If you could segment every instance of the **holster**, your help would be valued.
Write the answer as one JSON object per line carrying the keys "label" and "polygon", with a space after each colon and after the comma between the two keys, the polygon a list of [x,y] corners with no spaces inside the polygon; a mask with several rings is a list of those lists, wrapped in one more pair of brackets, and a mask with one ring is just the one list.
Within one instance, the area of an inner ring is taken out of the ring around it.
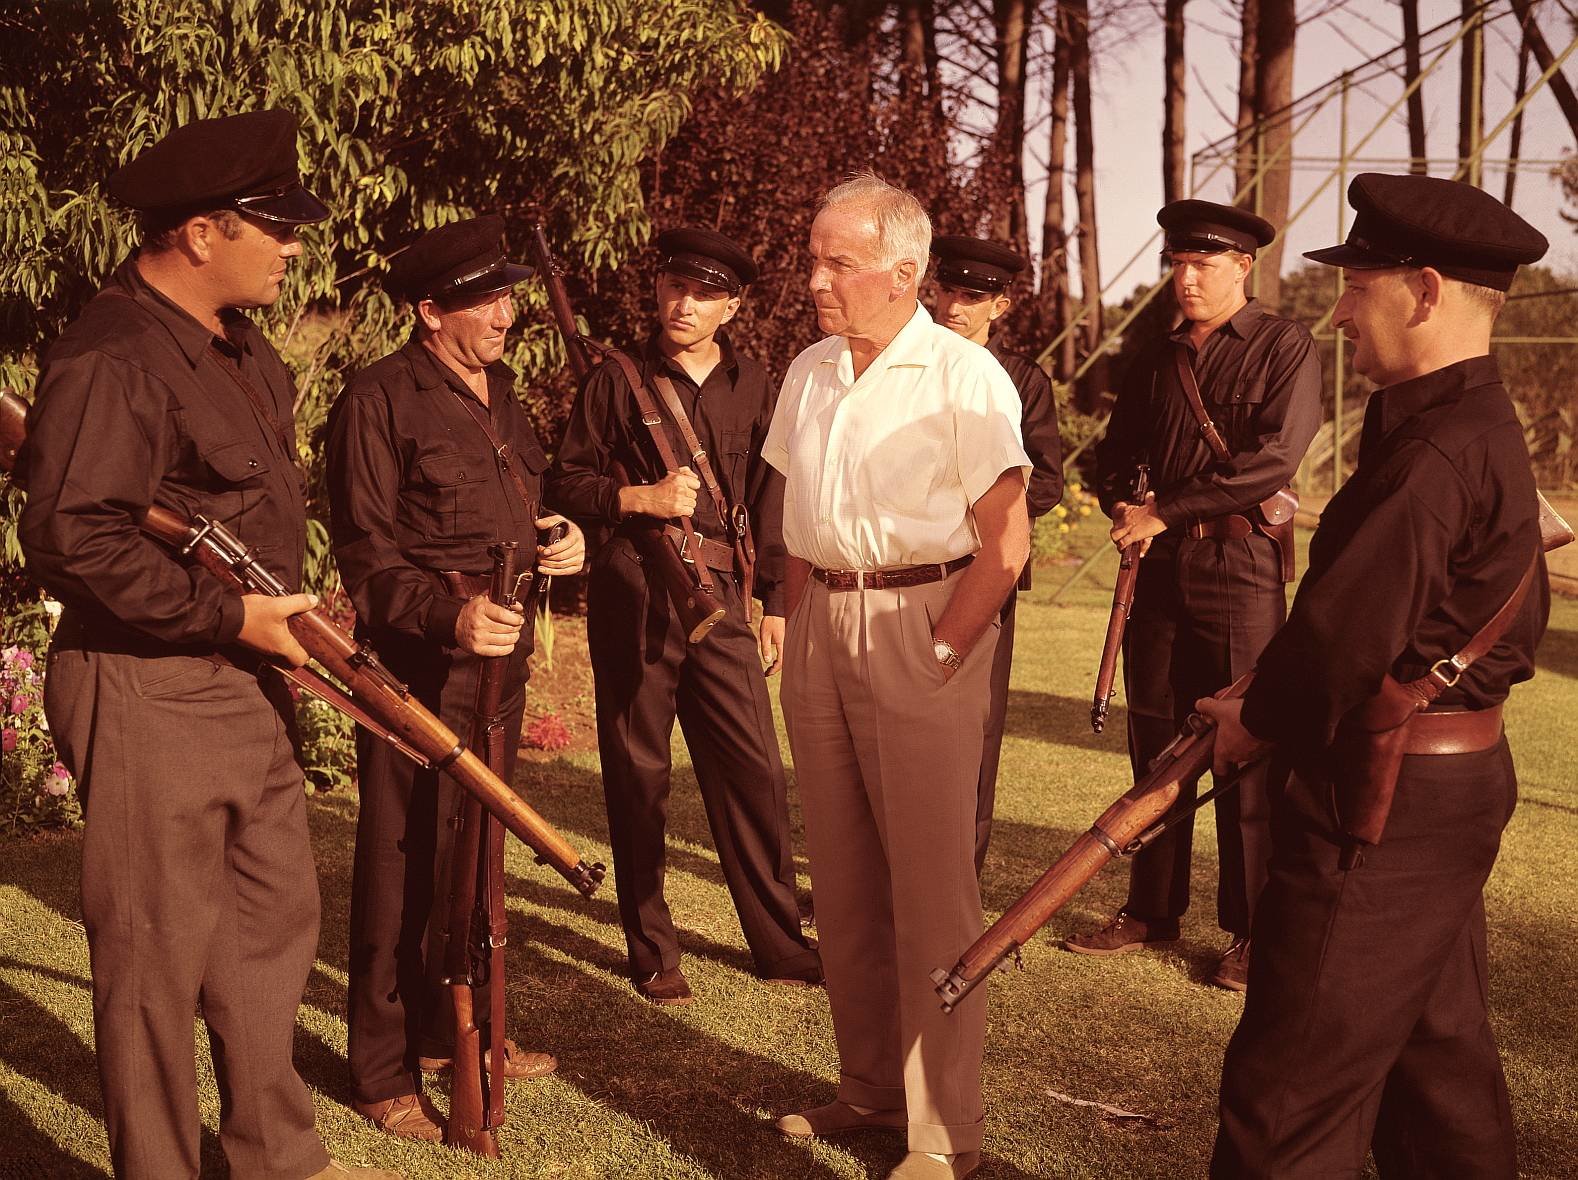
{"label": "holster", "polygon": [[1339,826],[1348,843],[1344,850],[1344,868],[1355,867],[1358,849],[1353,843],[1372,845],[1380,843],[1392,804],[1412,722],[1429,701],[1411,685],[1404,685],[1387,673],[1376,693],[1344,715],[1337,728],[1331,750],[1334,801]]}
{"label": "holster", "polygon": [[1276,547],[1280,561],[1281,581],[1285,584],[1294,581],[1296,574],[1295,561],[1296,557],[1293,520],[1299,504],[1299,497],[1291,487],[1284,487],[1258,505],[1251,518],[1254,527]]}

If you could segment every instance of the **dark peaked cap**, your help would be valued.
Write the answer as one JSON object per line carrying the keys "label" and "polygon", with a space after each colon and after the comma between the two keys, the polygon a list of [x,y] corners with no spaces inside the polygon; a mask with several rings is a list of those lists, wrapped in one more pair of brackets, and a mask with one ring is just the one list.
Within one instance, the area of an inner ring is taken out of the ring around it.
{"label": "dark peaked cap", "polygon": [[290,112],[276,108],[190,122],[171,132],[107,178],[106,187],[111,196],[131,208],[142,211],[201,212],[225,206],[267,220],[293,225],[323,220],[330,210],[301,184],[297,163],[298,120]]}
{"label": "dark peaked cap", "polygon": [[946,235],[933,240],[931,251],[938,259],[936,277],[938,281],[963,290],[994,294],[1003,291],[1027,265],[1027,259],[1010,248],[989,240],[963,235]]}
{"label": "dark peaked cap", "polygon": [[668,229],[657,236],[656,245],[660,254],[659,269],[721,288],[734,295],[758,277],[758,267],[748,252],[727,236],[712,230],[696,227]]}
{"label": "dark peaked cap", "polygon": [[1475,186],[1438,177],[1361,173],[1349,185],[1348,199],[1356,214],[1345,244],[1305,253],[1306,258],[1329,265],[1357,269],[1428,266],[1453,279],[1502,291],[1509,289],[1519,265],[1537,262],[1549,248],[1546,237],[1497,199]]}
{"label": "dark peaked cap", "polygon": [[485,215],[439,226],[421,235],[391,262],[389,287],[414,304],[425,298],[444,299],[499,291],[515,285],[535,273],[530,267],[508,261],[502,243],[504,225],[501,216]]}
{"label": "dark peaked cap", "polygon": [[1205,253],[1232,251],[1254,254],[1258,248],[1269,245],[1276,235],[1275,226],[1251,212],[1231,206],[1187,198],[1167,204],[1157,213],[1157,221],[1164,228],[1166,245],[1169,250]]}

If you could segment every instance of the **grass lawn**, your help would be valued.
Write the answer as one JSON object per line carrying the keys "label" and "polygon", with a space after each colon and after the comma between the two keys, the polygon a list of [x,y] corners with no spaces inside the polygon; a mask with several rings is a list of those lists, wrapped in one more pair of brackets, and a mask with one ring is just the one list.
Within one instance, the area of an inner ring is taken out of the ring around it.
{"label": "grass lawn", "polygon": [[[668,890],[699,1002],[683,1010],[661,1010],[639,1002],[622,976],[623,946],[611,889],[586,903],[513,843],[509,855],[511,1032],[524,1046],[551,1048],[562,1062],[556,1078],[512,1085],[500,1163],[385,1138],[349,1111],[345,1059],[346,933],[356,799],[345,793],[311,799],[310,814],[323,891],[323,937],[297,1025],[297,1063],[317,1094],[319,1130],[338,1159],[395,1168],[412,1177],[882,1177],[903,1151],[898,1140],[871,1134],[840,1144],[788,1144],[771,1129],[770,1116],[830,1098],[837,1067],[824,996],[771,989],[752,977],[682,746],[677,747]],[[1125,869],[1108,869],[1024,952],[1025,971],[993,979],[985,1077],[989,1124],[983,1178],[1201,1176],[1211,1144],[1221,1055],[1242,1000],[1200,983],[1225,942],[1214,923],[1215,842],[1208,814],[1197,831],[1193,906],[1180,943],[1164,951],[1099,961],[1060,952],[1051,941],[1112,911],[1124,897]],[[1571,883],[1578,810],[1570,727],[1578,716],[1578,601],[1557,600],[1537,680],[1516,690],[1508,716],[1523,795],[1488,887],[1493,1013],[1511,1085],[1526,1176],[1565,1177],[1578,1144],[1578,1019],[1571,999],[1578,991],[1578,894]],[[4,843],[0,857],[0,1178],[100,1176],[109,1169],[93,1055],[87,945],[78,917],[79,838],[69,833]],[[983,885],[987,910],[999,912],[1128,784],[1121,707],[1100,739],[1088,727],[1089,693],[1107,613],[1111,569],[1106,559],[1057,606],[1049,601],[1065,571],[1047,569],[1020,605],[1018,645],[993,849]],[[608,859],[581,627],[561,623],[555,670],[533,681],[533,710],[551,705],[573,724],[578,742],[569,752],[525,763],[520,787],[590,858]],[[203,1050],[206,1172],[223,1175],[214,1089]],[[1119,1122],[1056,1095],[1116,1105],[1152,1118]]]}

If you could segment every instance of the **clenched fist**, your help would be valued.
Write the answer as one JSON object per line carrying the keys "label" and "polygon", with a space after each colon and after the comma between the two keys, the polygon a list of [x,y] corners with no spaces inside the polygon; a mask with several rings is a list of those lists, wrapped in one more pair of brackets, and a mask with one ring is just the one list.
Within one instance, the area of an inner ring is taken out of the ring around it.
{"label": "clenched fist", "polygon": [[692,469],[687,466],[669,472],[657,483],[649,485],[633,485],[620,490],[620,509],[625,514],[640,514],[663,518],[687,517],[694,514],[701,482]]}

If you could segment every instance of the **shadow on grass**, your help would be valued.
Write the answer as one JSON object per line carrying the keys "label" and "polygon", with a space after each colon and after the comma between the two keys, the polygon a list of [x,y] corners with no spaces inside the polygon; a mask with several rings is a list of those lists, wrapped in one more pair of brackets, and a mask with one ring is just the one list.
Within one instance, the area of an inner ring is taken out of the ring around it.
{"label": "shadow on grass", "polygon": [[107,1174],[66,1152],[51,1138],[37,1127],[26,1112],[0,1091],[0,1180],[34,1180],[45,1176],[53,1180],[99,1180]]}
{"label": "shadow on grass", "polygon": [[1005,736],[1024,738],[1044,743],[1110,753],[1125,754],[1126,709],[1116,701],[1112,704],[1101,735],[1094,734],[1090,722],[1091,701],[1088,697],[1082,700],[1039,691],[1011,688],[1005,720]]}

